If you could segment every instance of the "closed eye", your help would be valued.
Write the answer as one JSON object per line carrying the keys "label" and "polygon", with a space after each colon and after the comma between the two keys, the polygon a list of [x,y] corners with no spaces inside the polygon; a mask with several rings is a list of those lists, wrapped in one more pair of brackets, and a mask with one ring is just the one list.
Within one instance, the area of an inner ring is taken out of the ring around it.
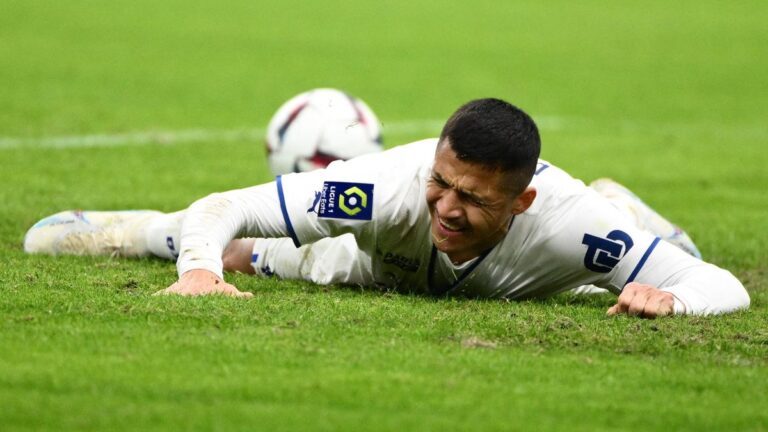
{"label": "closed eye", "polygon": [[485,201],[476,197],[470,197],[470,201],[474,204],[479,207],[484,207],[488,206],[488,203]]}
{"label": "closed eye", "polygon": [[465,193],[462,193],[462,198],[465,200],[478,207],[483,207],[487,206],[487,203],[482,199],[474,195]]}
{"label": "closed eye", "polygon": [[[477,207],[485,207],[489,205],[485,200],[473,194],[458,190],[457,192],[463,201],[467,202]],[[442,178],[439,174],[433,173],[430,180],[438,187],[442,189],[447,189],[452,187],[447,181]]]}
{"label": "closed eye", "polygon": [[438,175],[433,173],[431,177],[432,182],[437,185],[437,186],[443,188],[447,188],[451,186],[443,179],[443,178]]}

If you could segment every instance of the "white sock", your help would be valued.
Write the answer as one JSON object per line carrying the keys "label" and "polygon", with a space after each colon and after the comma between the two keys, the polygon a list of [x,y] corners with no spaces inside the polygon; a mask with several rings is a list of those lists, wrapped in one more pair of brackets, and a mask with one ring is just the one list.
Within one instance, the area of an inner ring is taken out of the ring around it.
{"label": "white sock", "polygon": [[273,274],[283,279],[305,280],[324,285],[337,283],[342,284],[365,284],[373,282],[372,266],[370,257],[358,249],[355,238],[350,234],[346,234],[339,237],[325,238],[297,249],[290,238],[259,238],[255,240],[252,255],[252,265],[257,275],[268,276]]}
{"label": "white sock", "polygon": [[155,256],[175,261],[179,256],[180,237],[182,222],[185,214],[185,210],[172,213],[159,215],[151,220],[146,230],[146,242],[148,250]]}
{"label": "white sock", "polygon": [[302,263],[304,257],[300,250],[296,248],[291,239],[287,238],[257,238],[255,241],[252,254],[251,264],[255,271],[256,275],[265,276],[277,275],[280,279],[309,279],[302,273],[309,273],[301,271]]}

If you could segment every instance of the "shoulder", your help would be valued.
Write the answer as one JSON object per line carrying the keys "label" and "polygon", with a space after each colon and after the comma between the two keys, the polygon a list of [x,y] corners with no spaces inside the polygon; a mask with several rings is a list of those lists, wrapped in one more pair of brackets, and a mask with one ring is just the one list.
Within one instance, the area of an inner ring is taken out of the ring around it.
{"label": "shoulder", "polygon": [[431,171],[437,139],[429,139],[399,146],[382,152],[363,155],[347,160],[339,160],[333,162],[323,169],[308,172],[287,174],[282,177],[282,183],[287,184],[307,185],[311,188],[317,189],[325,182],[334,182],[369,183],[386,188],[395,188],[405,183],[410,183],[414,179],[423,177],[423,173]]}
{"label": "shoulder", "polygon": [[[554,255],[575,257],[583,254],[586,246],[585,238],[599,237],[606,238],[614,230],[626,231],[632,228],[631,222],[603,197],[579,180],[571,176],[563,170],[547,162],[542,160],[531,184],[537,189],[537,196],[534,204],[515,221],[519,229],[528,233],[529,245],[539,247]],[[569,259],[565,261],[576,263],[579,261]]]}
{"label": "shoulder", "polygon": [[409,188],[415,182],[417,183],[428,175],[432,168],[437,139],[428,139],[394,147],[383,152],[365,155],[345,161],[337,161],[329,165],[323,174],[325,178],[355,182],[361,181],[375,184],[377,188],[389,190],[398,190],[404,187]]}
{"label": "shoulder", "polygon": [[591,190],[580,180],[573,177],[564,170],[545,160],[540,159],[530,185],[537,189],[537,196],[531,208],[524,213],[529,216],[535,215],[546,218],[546,216],[555,216],[565,210],[573,204],[590,195]]}
{"label": "shoulder", "polygon": [[331,169],[338,167],[374,169],[376,171],[388,169],[393,165],[403,168],[411,166],[421,166],[427,164],[431,166],[437,143],[437,138],[432,138],[396,146],[382,152],[363,155],[346,161],[337,161],[330,164],[328,168]]}

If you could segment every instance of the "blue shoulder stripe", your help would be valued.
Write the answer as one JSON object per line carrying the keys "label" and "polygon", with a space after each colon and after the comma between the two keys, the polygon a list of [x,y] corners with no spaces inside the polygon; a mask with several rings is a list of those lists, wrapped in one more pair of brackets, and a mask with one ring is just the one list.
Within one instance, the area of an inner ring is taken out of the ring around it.
{"label": "blue shoulder stripe", "polygon": [[276,176],[276,182],[278,197],[279,198],[281,211],[285,222],[288,233],[297,248],[301,246],[301,244],[297,237],[289,217],[285,201],[283,188],[282,183],[282,176]]}
{"label": "blue shoulder stripe", "polygon": [[629,277],[624,285],[633,282],[637,275],[644,265],[650,255],[660,241],[660,237],[656,237],[646,251]]}

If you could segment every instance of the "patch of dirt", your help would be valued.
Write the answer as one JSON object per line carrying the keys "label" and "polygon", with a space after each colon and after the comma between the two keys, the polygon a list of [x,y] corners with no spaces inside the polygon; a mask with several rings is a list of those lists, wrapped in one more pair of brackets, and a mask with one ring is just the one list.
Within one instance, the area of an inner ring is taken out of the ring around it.
{"label": "patch of dirt", "polygon": [[474,336],[463,339],[461,342],[461,346],[465,348],[472,348],[493,349],[497,348],[497,343],[492,341],[484,340],[475,336]]}

